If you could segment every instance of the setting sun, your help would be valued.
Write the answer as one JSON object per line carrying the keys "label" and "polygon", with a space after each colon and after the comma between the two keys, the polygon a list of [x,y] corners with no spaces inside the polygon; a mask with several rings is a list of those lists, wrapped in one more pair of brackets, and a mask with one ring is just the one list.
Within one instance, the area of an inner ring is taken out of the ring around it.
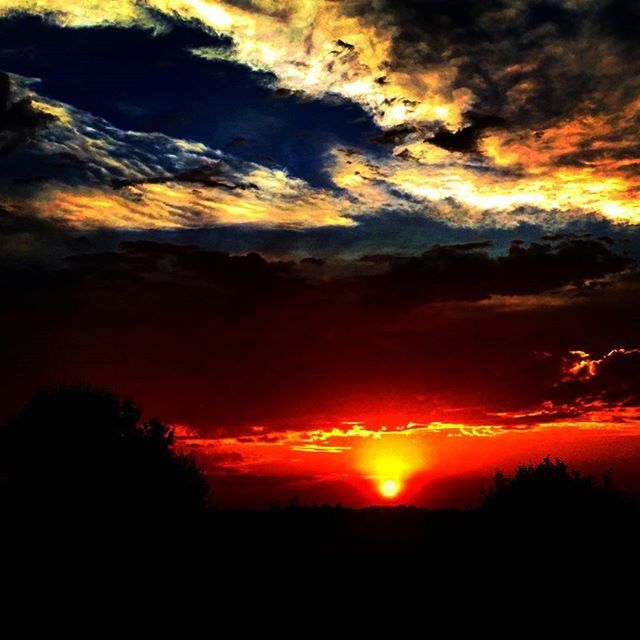
{"label": "setting sun", "polygon": [[416,476],[429,467],[429,446],[417,446],[410,430],[396,431],[385,431],[383,437],[363,439],[353,450],[356,457],[356,466],[366,478],[370,479],[373,491],[372,500],[376,500],[376,495],[389,500],[395,498],[402,493],[405,500],[411,498]]}
{"label": "setting sun", "polygon": [[393,480],[387,480],[382,482],[380,486],[380,491],[383,496],[387,498],[392,498],[396,496],[399,491],[399,487],[397,483]]}

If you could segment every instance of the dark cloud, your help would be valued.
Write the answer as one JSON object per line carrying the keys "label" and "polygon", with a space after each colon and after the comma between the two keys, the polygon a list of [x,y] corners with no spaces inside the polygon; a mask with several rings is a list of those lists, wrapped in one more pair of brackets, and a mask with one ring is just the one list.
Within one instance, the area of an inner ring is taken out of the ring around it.
{"label": "dark cloud", "polygon": [[613,252],[607,243],[591,239],[565,239],[556,244],[536,243],[526,247],[519,243],[513,244],[506,256],[490,256],[486,242],[468,245],[435,246],[418,257],[368,256],[364,260],[377,262],[386,261],[389,265],[388,272],[378,277],[371,298],[381,303],[416,304],[435,301],[458,300],[480,300],[493,295],[518,295],[537,294],[568,285],[580,286],[588,281],[619,272],[630,266],[631,260],[626,256]]}
{"label": "dark cloud", "polygon": [[602,33],[622,40],[636,50],[638,46],[638,42],[636,26],[640,20],[640,5],[634,0],[609,0],[601,4],[598,15],[598,26]]}
{"label": "dark cloud", "polygon": [[[0,217],[0,242],[4,248],[2,255],[7,259],[35,262],[89,250],[96,252],[117,250],[121,241],[138,241],[158,244],[195,245],[205,249],[235,254],[257,253],[281,260],[301,259],[311,256],[327,260],[355,260],[364,255],[386,254],[398,256],[419,254],[436,243],[445,245],[492,241],[496,252],[506,252],[515,236],[525,242],[540,241],[540,229],[533,225],[522,224],[513,229],[476,229],[465,227],[450,227],[431,218],[428,214],[387,211],[374,216],[368,215],[354,217],[355,226],[310,228],[304,230],[281,228],[267,228],[249,224],[218,226],[206,228],[155,230],[77,230],[56,219],[54,211],[49,219],[3,211]],[[551,242],[550,236],[595,238],[608,237],[621,244],[636,259],[640,258],[640,244],[633,227],[614,225],[601,220],[576,218],[562,227],[563,231],[542,239]]]}
{"label": "dark cloud", "polygon": [[[422,419],[442,420],[448,407],[458,407],[454,419],[474,423],[487,411],[506,411],[541,405],[560,378],[562,359],[534,354],[563,354],[578,348],[599,354],[612,348],[611,337],[615,333],[618,345],[631,345],[637,333],[638,283],[627,271],[615,277],[615,285],[580,297],[559,296],[557,305],[470,302],[501,292],[531,293],[626,268],[627,260],[596,240],[562,240],[555,244],[518,245],[505,255],[481,240],[469,245],[433,247],[419,257],[382,256],[378,262],[327,261],[320,271],[309,263],[269,260],[256,254],[234,255],[190,245],[131,240],[108,251],[91,249],[99,240],[93,238],[59,265],[28,266],[21,260],[3,268],[0,295],[11,303],[0,319],[0,346],[5,355],[0,371],[7,383],[0,394],[0,409],[5,412],[34,388],[64,380],[84,380],[117,388],[167,420],[193,426],[203,433],[251,435],[251,425],[262,424],[267,429],[305,429],[316,420],[383,419],[399,424]],[[438,300],[450,301],[436,305],[415,306]]]}
{"label": "dark cloud", "polygon": [[0,270],[6,270],[11,271],[32,264],[57,264],[63,258],[71,253],[75,253],[92,249],[92,241],[81,231],[72,228],[54,218],[48,219],[22,214],[16,214],[5,210],[0,207]]}
{"label": "dark cloud", "polygon": [[258,186],[252,183],[235,181],[229,176],[230,170],[222,161],[197,167],[178,173],[147,177],[140,179],[129,179],[113,180],[112,185],[116,189],[143,184],[161,184],[169,182],[195,184],[207,187],[232,191],[238,189],[243,190],[250,189],[259,190]]}
{"label": "dark cloud", "polygon": [[226,304],[228,312],[251,307],[260,297],[273,293],[277,289],[295,285],[294,262],[268,261],[256,253],[234,256],[223,252],[203,250],[194,245],[177,245],[144,241],[123,241],[118,251],[80,254],[65,258],[78,278],[85,280],[143,279],[147,282],[163,283],[163,286],[184,286],[187,291],[202,286],[216,296],[218,304]]}
{"label": "dark cloud", "polygon": [[504,127],[505,123],[504,119],[496,116],[482,116],[475,114],[471,114],[467,116],[473,124],[454,132],[443,129],[439,130],[431,137],[425,141],[449,151],[465,153],[477,152],[479,139],[484,131],[491,128]]}
{"label": "dark cloud", "polygon": [[[362,1],[348,4],[349,10],[375,25],[383,25],[393,32],[391,68],[411,73],[424,68],[438,69],[443,65],[458,70],[454,86],[470,89],[475,97],[475,108],[505,118],[510,125],[531,129],[544,128],[559,118],[567,118],[576,113],[615,113],[617,108],[631,101],[638,88],[637,38],[633,36],[638,10],[637,3],[632,0],[595,0],[591,2],[575,3],[558,0],[526,0],[510,3],[499,0],[411,0],[401,3],[388,0],[372,3]],[[455,132],[441,132],[446,148],[465,150],[473,149],[474,129],[451,137]]]}
{"label": "dark cloud", "polygon": [[473,152],[477,151],[477,147],[478,133],[474,127],[466,127],[456,132],[452,132],[445,130],[440,130],[433,137],[426,139],[429,143],[449,151],[462,152]]}
{"label": "dark cloud", "polygon": [[[367,254],[359,257],[359,261],[367,263],[391,265],[399,263],[411,258],[397,254]],[[487,241],[481,241],[458,244],[449,244],[443,248],[447,251],[465,253],[485,249],[489,249],[493,247],[493,241],[485,240]],[[424,254],[423,257],[432,251],[438,251],[442,248],[438,245]]]}
{"label": "dark cloud", "polygon": [[325,265],[327,263],[322,259],[314,257],[308,257],[301,260],[301,264],[313,266],[311,267],[321,267]]}
{"label": "dark cloud", "polygon": [[341,49],[346,51],[348,52],[352,52],[355,50],[355,46],[352,44],[347,42],[340,39],[339,39],[335,41],[335,45]]}
{"label": "dark cloud", "polygon": [[34,108],[29,97],[20,97],[9,75],[0,71],[0,156],[9,154],[26,144],[38,130],[44,127],[55,119],[51,115],[40,111]]}
{"label": "dark cloud", "polygon": [[573,352],[564,359],[564,379],[556,385],[552,397],[555,402],[582,406],[596,403],[600,406],[610,407],[625,406],[640,406],[640,349],[628,348],[613,349],[599,358],[595,358],[583,352]]}
{"label": "dark cloud", "polygon": [[399,125],[394,127],[393,127],[386,130],[382,133],[376,136],[372,137],[373,141],[383,144],[391,144],[395,145],[400,143],[408,136],[416,131],[416,128],[410,125]]}
{"label": "dark cloud", "polygon": [[[417,257],[388,254],[370,254],[359,257],[358,264],[385,265],[385,273],[369,275],[365,272],[354,276],[341,276],[339,271],[323,284],[331,298],[347,291],[351,295],[360,293],[365,299],[408,304],[420,304],[437,301],[461,301],[485,299],[492,295],[532,295],[570,285],[578,288],[628,268],[634,263],[630,258],[615,251],[609,244],[596,239],[566,237],[554,243],[513,244],[506,255],[491,255],[492,244],[489,240],[432,247]],[[223,252],[203,250],[197,247],[155,243],[146,241],[126,241],[121,243],[119,251],[73,256],[67,260],[83,267],[157,269],[164,259],[164,267],[176,274],[194,274],[211,282],[224,283],[225,288],[263,292],[275,287],[287,286],[302,289],[306,287],[302,273],[293,261],[269,261],[256,253],[236,257]],[[308,256],[299,265],[321,266],[326,262]]]}
{"label": "dark cloud", "polygon": [[[473,251],[481,249],[489,249],[493,247],[494,243],[488,239],[483,241],[470,242],[459,244],[452,244],[446,245],[450,248],[459,251]],[[519,241],[513,241],[517,244]]]}

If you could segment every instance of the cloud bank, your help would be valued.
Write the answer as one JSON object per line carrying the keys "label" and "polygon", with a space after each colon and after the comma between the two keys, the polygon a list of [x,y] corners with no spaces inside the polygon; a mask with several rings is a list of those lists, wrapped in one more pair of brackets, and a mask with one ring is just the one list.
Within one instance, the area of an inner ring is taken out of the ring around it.
{"label": "cloud bank", "polygon": [[[336,189],[321,191],[259,164],[239,170],[230,184],[258,184],[261,189],[245,189],[242,194],[206,190],[194,193],[182,180],[160,183],[173,168],[176,176],[195,167],[163,167],[161,174],[130,165],[127,189],[112,194],[85,184],[83,191],[49,190],[50,209],[61,209],[66,217],[87,223],[139,227],[148,209],[148,227],[208,225],[221,221],[300,226],[354,224],[348,217],[390,210],[423,211],[455,227],[511,227],[524,222],[559,228],[573,219],[593,215],[620,223],[635,223],[638,218],[638,67],[637,44],[627,28],[637,16],[637,6],[625,0],[562,1],[506,3],[496,0],[473,3],[426,0],[406,2],[300,1],[285,4],[270,1],[218,2],[199,0],[165,0],[97,2],[2,0],[0,14],[4,18],[30,13],[70,29],[112,26],[146,28],[152,37],[179,21],[228,38],[230,46],[195,48],[194,55],[217,61],[223,59],[272,74],[272,89],[318,100],[339,99],[360,104],[381,129],[379,154],[363,149],[335,149],[327,158],[319,158]],[[83,151],[98,165],[97,154],[114,155],[101,163],[122,162],[112,138],[120,136],[101,123],[98,127],[109,141],[98,153],[82,115],[40,97],[41,111],[68,121],[80,136],[87,136]],[[174,142],[155,140],[158,164]],[[198,152],[210,158],[214,151]]]}

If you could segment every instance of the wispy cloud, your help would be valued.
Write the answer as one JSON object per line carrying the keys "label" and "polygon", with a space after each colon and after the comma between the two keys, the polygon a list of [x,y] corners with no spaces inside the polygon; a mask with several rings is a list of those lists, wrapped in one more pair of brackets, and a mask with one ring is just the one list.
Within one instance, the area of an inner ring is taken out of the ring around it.
{"label": "wispy cloud", "polygon": [[9,174],[0,179],[0,204],[8,211],[38,212],[42,217],[53,216],[84,228],[179,228],[200,227],[217,224],[252,224],[266,226],[304,227],[354,225],[346,214],[349,202],[346,196],[311,186],[303,180],[289,176],[286,171],[248,162],[241,162],[229,155],[197,142],[177,139],[158,133],[141,133],[121,130],[102,119],[68,105],[36,95],[33,84],[15,76],[11,79],[18,95],[25,95],[34,114],[39,114],[46,125],[33,134],[28,150],[31,170],[37,178],[17,180]]}

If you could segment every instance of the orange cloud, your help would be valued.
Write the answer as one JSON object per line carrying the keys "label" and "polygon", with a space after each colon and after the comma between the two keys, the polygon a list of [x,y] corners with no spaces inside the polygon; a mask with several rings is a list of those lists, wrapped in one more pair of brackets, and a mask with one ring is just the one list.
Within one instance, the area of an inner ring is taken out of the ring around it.
{"label": "orange cloud", "polygon": [[226,57],[255,68],[275,72],[280,87],[309,94],[316,97],[335,94],[362,104],[383,127],[410,121],[440,121],[452,127],[459,126],[470,98],[469,91],[453,88],[456,69],[445,65],[415,73],[400,72],[389,68],[393,33],[348,14],[348,4],[329,0],[297,0],[286,4],[273,0],[253,1],[246,10],[234,3],[209,0],[147,0],[143,2],[116,0],[105,2],[78,0],[0,0],[0,16],[20,12],[42,14],[65,26],[82,27],[112,24],[123,26],[139,25],[154,30],[166,28],[158,14],[198,23],[205,29],[232,37],[234,44],[231,52],[202,47],[194,52],[205,58]]}
{"label": "orange cloud", "polygon": [[24,79],[14,77],[14,84],[29,98],[32,108],[50,118],[48,125],[34,136],[33,144],[40,155],[73,157],[77,159],[78,175],[69,184],[53,178],[35,187],[15,188],[9,181],[0,193],[0,204],[9,212],[25,212],[63,220],[79,228],[167,229],[200,227],[218,224],[249,224],[295,228],[323,226],[352,226],[355,222],[347,215],[351,202],[347,195],[311,186],[303,180],[290,176],[284,170],[236,160],[197,142],[177,139],[154,133],[148,134],[120,131],[103,120],[64,104],[37,95]]}
{"label": "orange cloud", "polygon": [[[265,168],[250,170],[266,186],[262,194],[243,193],[243,203],[234,195],[203,192],[208,211],[182,187],[140,186],[127,196],[91,191],[52,192],[52,201],[63,204],[72,220],[93,226],[109,201],[114,212],[112,221],[115,226],[144,226],[135,198],[149,207],[149,227],[229,222],[303,226],[350,224],[347,213],[373,213],[382,208],[423,211],[453,226],[513,226],[526,221],[548,226],[563,225],[570,217],[595,215],[622,224],[640,222],[637,132],[638,101],[633,79],[624,82],[625,51],[585,29],[568,48],[549,25],[524,34],[536,45],[526,59],[526,48],[511,60],[480,50],[496,84],[501,87],[508,130],[494,129],[482,132],[475,153],[448,152],[427,142],[434,132],[443,127],[454,133],[465,129],[469,110],[477,108],[485,83],[461,72],[467,58],[452,45],[437,56],[426,41],[420,45],[429,55],[428,65],[411,56],[398,60],[399,26],[376,5],[368,13],[361,5],[339,0],[300,0],[284,3],[268,0],[239,3],[208,0],[114,0],[107,2],[73,0],[0,0],[0,17],[25,12],[43,15],[59,24],[75,28],[109,24],[144,27],[156,31],[167,28],[164,18],[183,20],[232,39],[231,49],[199,48],[193,54],[210,59],[226,58],[275,75],[275,86],[317,98],[333,95],[360,104],[381,128],[406,127],[407,138],[382,159],[364,155],[348,163],[336,149],[326,163],[340,194],[317,190]],[[580,81],[586,70],[595,88],[557,114],[545,116],[543,106],[547,67],[557,77],[553,87]],[[499,11],[480,12],[477,23],[489,32],[509,20],[525,29],[528,3],[521,2]],[[61,106],[40,104],[49,113]],[[98,142],[85,140],[82,144],[94,147]]]}
{"label": "orange cloud", "polygon": [[[93,229],[97,228],[158,229],[201,227],[216,224],[259,224],[263,226],[308,227],[331,225],[348,226],[354,223],[343,215],[345,204],[327,192],[316,191],[306,186],[303,181],[289,178],[280,171],[264,175],[271,188],[267,191],[233,192],[193,185],[173,183],[141,185],[129,188],[125,194],[106,188],[83,188],[71,189],[63,185],[50,187],[42,191],[37,199],[31,198],[22,204],[25,209],[36,210],[43,218],[52,215],[79,228]],[[8,210],[19,208],[21,203],[14,199],[4,204]],[[281,183],[281,189],[273,188],[275,182]],[[256,172],[249,174],[257,177]]]}

